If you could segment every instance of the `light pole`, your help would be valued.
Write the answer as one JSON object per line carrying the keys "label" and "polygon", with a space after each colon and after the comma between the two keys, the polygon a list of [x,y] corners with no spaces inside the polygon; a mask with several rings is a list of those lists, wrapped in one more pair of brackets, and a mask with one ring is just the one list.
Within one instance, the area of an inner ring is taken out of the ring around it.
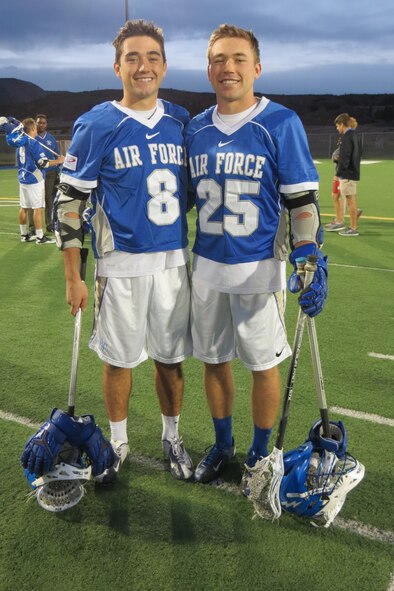
{"label": "light pole", "polygon": [[125,0],[125,21],[128,21],[130,19],[131,11],[130,9],[129,11],[129,0]]}

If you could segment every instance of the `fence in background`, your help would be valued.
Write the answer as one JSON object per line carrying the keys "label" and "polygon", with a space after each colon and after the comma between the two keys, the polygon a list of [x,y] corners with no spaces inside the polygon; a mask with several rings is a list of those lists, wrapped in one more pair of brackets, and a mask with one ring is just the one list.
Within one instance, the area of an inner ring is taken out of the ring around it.
{"label": "fence in background", "polygon": [[[394,159],[394,132],[359,132],[362,142],[364,159]],[[317,133],[309,132],[308,139],[310,148],[313,158],[318,159],[329,159],[336,146],[338,137],[337,133]],[[15,150],[7,145],[4,136],[0,136],[0,166],[15,166]],[[60,139],[58,143],[62,154],[65,154],[70,144],[70,139]]]}

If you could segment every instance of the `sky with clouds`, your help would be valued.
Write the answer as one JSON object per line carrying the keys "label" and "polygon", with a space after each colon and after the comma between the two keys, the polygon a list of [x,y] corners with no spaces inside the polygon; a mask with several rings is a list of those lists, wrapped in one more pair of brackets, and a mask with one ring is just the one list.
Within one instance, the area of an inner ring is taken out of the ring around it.
{"label": "sky with clouds", "polygon": [[206,75],[206,47],[210,32],[220,24],[225,22],[252,29],[259,40],[263,72],[255,90],[268,94],[307,94],[394,93],[394,44],[393,40],[394,2],[390,0],[303,0],[299,3],[292,0],[252,0],[244,3],[237,0],[100,0],[70,0],[66,2],[11,0],[3,11],[0,23],[0,78],[16,78],[32,82],[46,90],[65,90],[74,91],[119,88],[120,83],[113,73],[114,52],[111,43],[125,19],[126,11],[130,18],[142,18],[155,21],[165,32],[168,72],[162,87],[196,91],[211,91]]}

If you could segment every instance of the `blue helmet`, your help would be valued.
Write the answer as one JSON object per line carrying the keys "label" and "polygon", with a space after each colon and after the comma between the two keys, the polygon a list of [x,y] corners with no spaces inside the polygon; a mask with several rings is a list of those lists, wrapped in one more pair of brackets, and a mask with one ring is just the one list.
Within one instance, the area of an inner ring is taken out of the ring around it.
{"label": "blue helmet", "polygon": [[322,525],[327,528],[332,522],[343,506],[347,493],[359,483],[364,475],[365,467],[346,451],[347,436],[343,423],[333,423],[336,439],[328,440],[323,438],[320,432],[321,421],[318,421],[312,428],[306,442],[297,448],[284,454],[284,473],[280,490],[280,500],[282,509],[298,516],[311,518],[314,525]]}

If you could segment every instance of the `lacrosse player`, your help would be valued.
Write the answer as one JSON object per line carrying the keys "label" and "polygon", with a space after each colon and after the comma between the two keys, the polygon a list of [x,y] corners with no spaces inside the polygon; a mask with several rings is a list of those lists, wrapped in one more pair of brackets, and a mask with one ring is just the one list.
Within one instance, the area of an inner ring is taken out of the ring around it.
{"label": "lacrosse player", "polygon": [[[59,165],[47,167],[45,181],[45,214],[46,230],[49,232],[53,232],[53,227],[52,214],[55,186],[60,170]],[[38,114],[35,119],[38,133],[37,138],[40,143],[45,146],[48,146],[49,150],[45,147],[42,149],[50,160],[54,152],[61,153],[57,142],[54,136],[47,131],[47,118],[45,114]]]}
{"label": "lacrosse player", "polygon": [[[278,365],[291,354],[284,325],[285,294],[285,263],[287,252],[285,215],[289,215],[290,229],[291,263],[310,254],[318,255],[318,267],[311,285],[300,295],[299,302],[304,311],[312,317],[321,312],[327,293],[327,264],[321,252],[322,234],[317,197],[318,176],[310,154],[304,129],[296,113],[267,99],[254,97],[254,81],[260,77],[261,69],[258,42],[252,32],[230,25],[222,25],[211,34],[208,46],[208,77],[216,94],[217,104],[193,119],[186,129],[186,148],[198,215],[196,239],[194,246],[192,294],[192,331],[194,355],[205,363],[205,390],[215,432],[215,442],[195,469],[195,480],[204,483],[213,480],[236,453],[232,427],[234,388],[230,362],[238,356],[252,373],[252,413],[255,433],[247,455],[243,485],[246,492],[252,467],[268,454],[268,444],[280,401],[280,381]],[[289,288],[293,293],[300,290],[300,280],[294,271],[289,281]]]}
{"label": "lacrosse player", "polygon": [[[89,346],[103,362],[103,397],[110,425],[111,442],[122,464],[129,453],[127,426],[129,400],[132,384],[132,370],[149,357],[155,362],[155,382],[162,415],[162,445],[173,475],[180,479],[189,479],[193,474],[193,467],[178,431],[184,384],[181,362],[192,353],[190,330],[190,293],[188,273],[187,204],[187,173],[183,133],[190,116],[182,107],[158,99],[158,92],[167,67],[162,30],[150,22],[136,20],[126,22],[113,43],[116,51],[114,69],[123,86],[123,100],[100,104],[79,118],[74,125],[72,141],[64,163],[55,204],[55,232],[64,256],[67,301],[73,314],[87,306],[88,290],[78,274],[79,253],[83,240],[82,217],[92,228],[92,245],[96,261],[95,306],[94,326]],[[110,482],[117,476],[111,468],[96,478],[97,482]]]}
{"label": "lacrosse player", "polygon": [[[21,238],[21,242],[29,242],[34,241],[38,244],[50,244],[56,242],[43,234],[43,227],[42,212],[45,205],[45,172],[47,168],[61,164],[64,160],[64,156],[60,156],[55,160],[49,159],[38,142],[34,141],[37,135],[37,126],[33,118],[28,118],[22,121],[23,128],[15,127],[13,131],[6,136],[7,143],[16,149],[20,195],[20,202],[19,219]],[[35,230],[35,234],[29,234],[27,227],[27,213],[29,209],[33,209],[33,218]]]}

